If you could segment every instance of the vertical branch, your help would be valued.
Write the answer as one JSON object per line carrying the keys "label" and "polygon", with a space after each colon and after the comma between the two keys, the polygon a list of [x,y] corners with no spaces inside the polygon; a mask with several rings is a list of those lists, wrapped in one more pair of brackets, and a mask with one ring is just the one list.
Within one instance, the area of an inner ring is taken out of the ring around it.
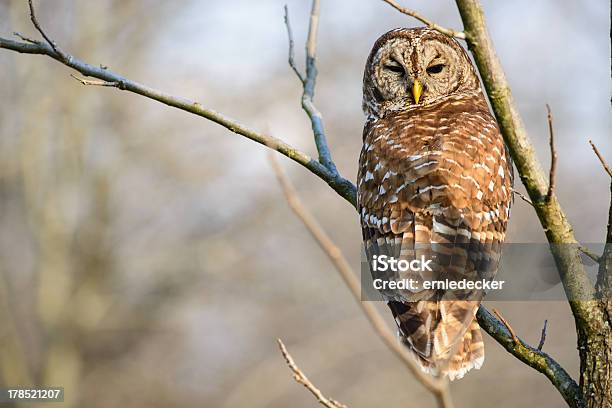
{"label": "vertical branch", "polygon": [[549,142],[551,159],[551,163],[549,173],[549,184],[547,193],[546,197],[546,201],[549,202],[552,198],[554,192],[555,186],[556,172],[557,156],[554,139],[553,120],[551,111],[550,106],[546,103],[547,114],[547,118],[549,130]]}
{"label": "vertical branch", "polygon": [[478,0],[456,0],[464,25],[467,42],[476,62],[500,128],[523,183],[532,201],[548,240],[556,248],[553,253],[577,326],[589,327],[596,315],[600,314],[594,304],[578,300],[594,299],[595,291],[582,265],[580,252],[577,247],[577,241],[573,233],[573,229],[560,205],[553,195],[550,200],[546,200],[549,185],[515,104],[511,91],[488,31],[482,7]]}
{"label": "vertical branch", "polygon": [[284,7],[284,21],[286,26],[288,38],[289,47],[288,54],[288,63],[302,84],[304,84],[304,78],[299,70],[295,64],[294,39],[290,21],[289,16],[288,7],[286,4]]}
{"label": "vertical branch", "polygon": [[[559,274],[575,320],[580,360],[580,394],[574,394],[578,405],[591,407],[610,406],[612,402],[612,320],[610,310],[610,302],[597,301],[597,292],[586,273],[582,262],[578,243],[574,235],[572,227],[558,201],[551,192],[552,180],[548,183],[514,102],[509,86],[491,40],[486,24],[482,7],[478,0],[455,0],[464,25],[467,42],[476,62],[500,128],[523,183],[531,199],[552,251]],[[553,168],[548,176],[554,176]]]}
{"label": "vertical branch", "polygon": [[313,0],[311,10],[308,37],[306,43],[306,76],[303,82],[303,87],[302,106],[311,120],[311,124],[317,150],[319,154],[319,162],[333,174],[338,174],[337,169],[332,159],[330,151],[327,142],[321,114],[314,105],[314,98],[316,82],[318,71],[316,65],[316,56],[317,40],[320,6],[320,0]]}

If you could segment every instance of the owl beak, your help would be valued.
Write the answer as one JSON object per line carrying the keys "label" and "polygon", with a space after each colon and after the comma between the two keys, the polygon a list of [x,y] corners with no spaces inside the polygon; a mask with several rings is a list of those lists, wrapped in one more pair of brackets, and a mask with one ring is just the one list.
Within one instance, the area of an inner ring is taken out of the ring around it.
{"label": "owl beak", "polygon": [[416,104],[420,104],[419,103],[422,93],[423,88],[422,85],[418,79],[415,79],[413,84],[412,91],[413,97]]}

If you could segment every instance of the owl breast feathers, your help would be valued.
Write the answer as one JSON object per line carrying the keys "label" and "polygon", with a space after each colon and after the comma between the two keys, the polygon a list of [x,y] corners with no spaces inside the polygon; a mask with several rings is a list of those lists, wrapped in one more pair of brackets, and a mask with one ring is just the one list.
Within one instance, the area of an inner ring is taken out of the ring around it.
{"label": "owl breast feathers", "polygon": [[[370,260],[374,255],[386,255],[405,260],[417,259],[423,256],[433,260],[432,272],[411,272],[404,276],[421,282],[431,279],[492,279],[497,270],[509,215],[512,192],[512,167],[498,127],[488,108],[474,69],[464,50],[451,38],[430,29],[398,29],[385,34],[376,42],[366,65],[364,77],[364,111],[368,118],[364,128],[358,175],[358,199],[365,251]],[[382,291],[396,321],[400,337],[426,372],[460,379],[471,368],[480,368],[484,360],[483,340],[475,315],[484,293],[476,291],[448,292],[438,290]]]}

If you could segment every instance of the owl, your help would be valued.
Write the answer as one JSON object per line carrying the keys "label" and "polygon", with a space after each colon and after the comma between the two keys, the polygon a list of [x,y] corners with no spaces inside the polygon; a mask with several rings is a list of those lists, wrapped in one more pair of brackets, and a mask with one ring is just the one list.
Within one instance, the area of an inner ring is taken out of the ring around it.
{"label": "owl", "polygon": [[[451,37],[426,27],[388,31],[376,41],[366,63],[363,84],[363,110],[367,118],[364,128],[358,175],[358,202],[365,252],[369,260],[384,255],[407,261],[422,259],[432,260],[429,270],[399,272],[403,278],[415,278],[416,288],[380,291],[393,315],[401,341],[407,346],[424,371],[453,380],[462,377],[472,368],[480,368],[484,360],[483,338],[475,314],[484,295],[482,290],[453,290],[425,287],[424,282],[430,280],[492,279],[497,271],[512,201],[512,165],[497,124],[489,109],[476,72],[465,50]],[[368,262],[373,278],[378,274]]]}

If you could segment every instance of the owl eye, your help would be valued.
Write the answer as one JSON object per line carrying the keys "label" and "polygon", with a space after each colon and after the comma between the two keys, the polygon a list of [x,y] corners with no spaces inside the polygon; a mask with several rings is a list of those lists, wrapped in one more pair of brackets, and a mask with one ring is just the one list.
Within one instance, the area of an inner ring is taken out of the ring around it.
{"label": "owl eye", "polygon": [[428,67],[426,70],[428,74],[436,74],[442,72],[445,66],[444,64],[436,64]]}
{"label": "owl eye", "polygon": [[393,60],[385,64],[384,68],[387,70],[392,72],[396,74],[404,74],[404,69],[397,61]]}

